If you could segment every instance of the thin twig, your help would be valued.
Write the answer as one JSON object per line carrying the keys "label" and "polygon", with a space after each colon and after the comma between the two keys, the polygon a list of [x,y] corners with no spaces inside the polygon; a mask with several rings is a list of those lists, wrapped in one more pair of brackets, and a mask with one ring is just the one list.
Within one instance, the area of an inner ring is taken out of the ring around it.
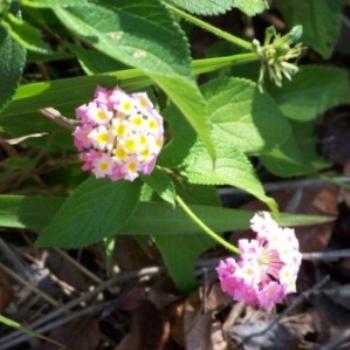
{"label": "thin twig", "polygon": [[49,108],[40,109],[40,113],[42,114],[52,121],[61,126],[71,131],[74,131],[75,125],[74,121],[64,116],[57,110],[51,107],[47,107]]}
{"label": "thin twig", "polygon": [[315,260],[332,261],[336,261],[340,259],[350,257],[350,249],[344,249],[340,250],[336,250],[323,252],[317,252],[303,253],[302,258],[303,256],[303,260],[311,260],[311,261]]}
{"label": "thin twig", "polygon": [[50,304],[54,306],[58,306],[61,304],[58,302],[49,295],[46,293],[42,291],[31,283],[22,278],[22,277],[0,262],[0,268],[2,269],[13,278],[17,281],[22,284],[29,289],[39,295]]}
{"label": "thin twig", "polygon": [[248,336],[243,338],[243,342],[245,342],[251,339],[264,334],[267,332],[274,326],[278,323],[285,317],[289,314],[297,307],[317,291],[323,287],[330,279],[330,278],[327,274],[322,280],[317,283],[311,288],[308,290],[303,292],[281,313],[266,327],[262,330],[258,332],[253,333]]}
{"label": "thin twig", "polygon": [[[139,279],[145,276],[152,277],[160,274],[165,270],[161,268],[152,266],[142,269],[138,271],[121,273],[115,276],[108,281],[104,282],[98,286],[93,290],[87,292],[65,304],[57,308],[43,317],[27,326],[28,328],[35,329],[39,326],[50,321],[71,309],[82,303],[87,301],[96,295],[116,284],[121,284],[129,281],[135,279]],[[15,331],[4,337],[0,339],[0,347],[2,350],[2,344],[10,339],[18,337],[22,333]]]}
{"label": "thin twig", "polygon": [[62,250],[60,249],[55,249],[56,251],[70,263],[94,282],[98,284],[104,283],[103,282],[103,280],[86,268],[76,260],[73,258],[68,254]]}
{"label": "thin twig", "polygon": [[1,238],[0,239],[0,249],[8,259],[15,267],[17,271],[21,271],[25,275],[28,280],[32,281],[32,274],[27,271],[27,268],[23,263],[19,257],[15,254],[10,246]]}
{"label": "thin twig", "polygon": [[[109,301],[99,304],[90,306],[85,309],[75,312],[49,324],[41,327],[35,330],[36,334],[41,334],[45,333],[62,326],[76,319],[89,315],[94,314],[106,308],[116,301]],[[19,344],[30,340],[33,336],[26,334],[5,343],[1,345],[1,350],[6,350]]]}
{"label": "thin twig", "polygon": [[328,342],[319,349],[320,350],[333,350],[338,349],[340,345],[341,345],[345,342],[350,339],[350,329],[348,328],[346,329],[345,329],[341,332],[335,337]]}

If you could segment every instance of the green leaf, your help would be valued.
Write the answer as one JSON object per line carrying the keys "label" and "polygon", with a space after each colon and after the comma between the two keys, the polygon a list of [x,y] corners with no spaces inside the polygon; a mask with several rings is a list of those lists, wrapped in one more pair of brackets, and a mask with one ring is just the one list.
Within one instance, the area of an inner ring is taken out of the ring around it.
{"label": "green leaf", "polygon": [[282,88],[272,88],[272,94],[283,113],[289,118],[301,121],[306,121],[314,119],[321,113],[328,109],[348,100],[350,94],[348,80],[348,76],[345,70],[332,67],[316,66],[303,66],[298,73],[294,76],[292,81],[286,81]]}
{"label": "green leaf", "polygon": [[139,199],[140,191],[140,185],[138,182],[132,183],[124,181],[114,182],[107,179],[96,179],[91,177],[81,184],[63,205],[47,227],[37,241],[37,245],[41,247],[45,246],[56,247],[78,247],[95,243],[113,235],[120,231],[133,214]]}
{"label": "green leaf", "polygon": [[286,140],[290,132],[290,128],[287,120],[281,113],[273,99],[266,93],[262,94],[259,90],[256,84],[248,80],[239,78],[228,78],[222,77],[211,81],[203,86],[203,92],[207,101],[209,116],[211,122],[213,126],[212,137],[215,142],[224,142],[244,152],[252,153],[269,151]]}
{"label": "green leaf", "polygon": [[258,13],[262,12],[269,7],[268,4],[267,0],[255,0],[251,1],[243,0],[233,0],[234,6],[238,8],[245,13],[250,16],[253,16]]}
{"label": "green leaf", "polygon": [[66,44],[73,53],[74,53],[77,58],[79,63],[84,71],[88,75],[93,75],[98,73],[102,73],[120,70],[126,68],[123,64],[108,56],[96,50],[87,49],[67,43]]}
{"label": "green leaf", "polygon": [[266,204],[273,212],[277,213],[277,206],[274,200],[265,194],[263,187],[247,157],[235,147],[225,144],[220,143],[217,139],[217,157],[214,168],[204,148],[198,143],[192,148],[191,152],[185,161],[185,165],[182,173],[190,183],[198,184],[217,185],[230,185],[241,189],[251,194]]}
{"label": "green leaf", "polygon": [[[21,0],[21,4],[25,6],[37,8],[50,8],[56,6],[67,6],[72,5],[72,0]],[[74,0],[74,4],[77,5],[88,5],[90,2],[90,0]]]}
{"label": "green leaf", "polygon": [[128,0],[121,0],[117,2],[109,0],[101,0],[96,4],[63,8],[57,7],[53,8],[59,19],[73,32],[102,52],[126,64],[139,68],[164,90],[181,111],[198,134],[213,158],[215,153],[210,137],[204,100],[192,75],[190,55],[187,42],[181,29],[174,21],[163,5],[157,0],[151,2],[147,0],[134,0],[131,7]]}
{"label": "green leaf", "polygon": [[175,185],[170,177],[162,171],[156,168],[149,176],[142,176],[142,180],[156,192],[164,201],[168,202],[175,207],[176,195]]}
{"label": "green leaf", "polygon": [[178,288],[183,291],[187,292],[196,287],[197,283],[194,272],[194,265],[199,255],[214,245],[214,242],[205,235],[192,235],[190,236],[182,234],[177,235],[152,235],[158,248],[161,253],[170,275]]}
{"label": "green leaf", "polygon": [[169,2],[186,10],[189,12],[200,15],[216,15],[224,13],[235,7],[246,13],[247,15],[252,16],[262,11],[268,7],[266,0],[257,0],[253,1],[241,0],[195,0],[197,1],[189,0],[170,0]]}
{"label": "green leaf", "polygon": [[288,177],[305,175],[309,175],[330,166],[331,164],[319,156],[316,150],[316,139],[314,134],[315,128],[315,124],[312,120],[311,122],[292,122],[293,131],[287,141],[282,145],[268,154],[263,155],[261,158],[263,164],[272,174],[283,177]]}
{"label": "green leaf", "polygon": [[342,0],[278,0],[278,4],[289,26],[292,27],[299,24],[303,26],[303,42],[307,45],[311,47],[325,58],[329,58],[331,55],[340,33],[341,23],[341,8]]}
{"label": "green leaf", "polygon": [[35,51],[41,53],[50,53],[51,50],[47,44],[43,42],[41,37],[42,35],[40,31],[36,28],[30,24],[15,16],[9,13],[6,18],[1,21],[1,23],[8,31],[11,37],[24,47],[29,50]]}
{"label": "green leaf", "polygon": [[[160,235],[197,234],[204,237],[197,225],[185,214],[181,208],[173,208],[171,205],[164,202],[145,202],[140,204],[136,207],[135,212],[126,224],[121,230],[123,234],[134,235],[148,235],[151,233]],[[65,202],[65,198],[56,197],[9,195],[0,195],[0,227],[19,228],[25,228],[37,230],[43,230],[58,212]],[[247,229],[249,226],[249,221],[255,212],[244,210],[228,209],[216,206],[204,205],[196,205],[194,204],[189,206],[195,213],[198,216],[205,219],[206,224],[216,231],[221,232]],[[281,225],[288,226],[300,226],[325,223],[333,220],[333,217],[322,216],[296,215],[292,214],[281,213],[278,220]]]}
{"label": "green leaf", "polygon": [[177,108],[173,105],[170,105],[162,111],[162,114],[168,123],[168,127],[167,130],[171,137],[169,142],[163,148],[158,159],[157,163],[163,166],[172,168],[177,166],[182,163],[185,158],[188,154],[191,148],[196,141],[196,134],[190,126],[188,122],[182,118],[181,114]]}
{"label": "green leaf", "polygon": [[19,44],[14,41],[4,29],[0,27],[0,111],[3,107],[7,103],[14,93],[21,77],[22,71],[24,67],[26,58],[26,51]]}

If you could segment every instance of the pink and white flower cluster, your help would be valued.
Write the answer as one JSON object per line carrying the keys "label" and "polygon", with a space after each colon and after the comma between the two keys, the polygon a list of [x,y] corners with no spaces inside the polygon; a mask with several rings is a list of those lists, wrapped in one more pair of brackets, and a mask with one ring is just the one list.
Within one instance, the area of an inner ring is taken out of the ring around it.
{"label": "pink and white flower cluster", "polygon": [[138,93],[128,94],[120,88],[109,89],[97,87],[92,101],[77,108],[76,115],[79,122],[73,133],[75,146],[80,153],[80,157],[83,162],[83,170],[93,172],[97,178],[107,177],[114,181],[122,179],[132,181],[142,174],[150,174],[154,169],[157,157],[163,144],[163,119],[154,107],[146,93]]}
{"label": "pink and white flower cluster", "polygon": [[242,301],[250,305],[259,305],[267,310],[277,303],[281,303],[285,298],[287,294],[296,292],[296,282],[297,276],[301,263],[301,254],[299,250],[299,243],[296,237],[293,229],[279,227],[268,212],[264,212],[254,216],[251,221],[251,228],[257,235],[255,240],[241,239],[238,244],[242,256],[238,262],[232,258],[222,260],[216,270],[218,274],[222,290],[232,296],[235,301]]}

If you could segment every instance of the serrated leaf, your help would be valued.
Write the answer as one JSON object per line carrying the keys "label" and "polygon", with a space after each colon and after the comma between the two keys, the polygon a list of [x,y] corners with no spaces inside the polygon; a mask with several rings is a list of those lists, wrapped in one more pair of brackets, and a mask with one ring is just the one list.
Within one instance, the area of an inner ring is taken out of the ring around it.
{"label": "serrated leaf", "polygon": [[249,16],[253,16],[258,13],[262,12],[269,7],[268,4],[267,0],[233,0],[234,6],[238,8]]}
{"label": "serrated leaf", "polygon": [[169,0],[169,2],[181,8],[182,8],[191,13],[201,15],[216,15],[224,13],[232,9],[233,5],[233,0],[195,0],[197,1],[189,0]]}
{"label": "serrated leaf", "polygon": [[214,168],[202,145],[198,143],[194,146],[185,161],[182,173],[190,183],[198,184],[217,185],[230,185],[241,189],[251,194],[266,204],[273,212],[277,212],[277,205],[274,200],[265,194],[263,187],[247,157],[240,151],[236,148],[226,144],[219,143],[219,140],[215,140],[217,145],[217,157]]}
{"label": "serrated leaf", "polygon": [[140,184],[136,182],[132,183],[124,181],[113,182],[108,179],[96,179],[91,177],[78,186],[75,191],[62,206],[50,223],[39,238],[36,243],[40,247],[48,246],[53,247],[78,247],[95,243],[115,234],[124,226],[133,214],[139,199],[140,191]]}
{"label": "serrated leaf", "polygon": [[330,163],[320,157],[316,150],[316,141],[314,133],[315,129],[315,122],[292,122],[293,131],[287,141],[282,145],[268,154],[263,155],[261,158],[263,164],[272,174],[283,177],[288,177],[305,175],[309,175],[315,173],[320,170],[330,166]]}
{"label": "serrated leaf", "polygon": [[292,81],[286,81],[281,88],[272,88],[271,93],[282,111],[287,117],[299,121],[306,121],[314,119],[321,113],[328,109],[348,100],[350,94],[347,71],[333,67],[315,66],[303,66],[298,73],[294,76]]}
{"label": "serrated leaf", "polygon": [[6,30],[0,27],[0,111],[13,95],[19,82],[25,63],[26,57],[26,52],[24,48],[23,48],[10,37]]}
{"label": "serrated leaf", "polygon": [[7,17],[2,20],[1,23],[8,31],[11,37],[24,47],[29,50],[35,51],[41,53],[50,53],[51,50],[47,44],[43,42],[41,36],[41,32],[35,27],[19,18],[16,17],[10,13]]}
{"label": "serrated leaf", "polygon": [[159,169],[155,169],[149,176],[142,176],[142,180],[150,187],[165,201],[169,203],[175,207],[176,197],[176,191],[175,186],[172,180],[169,176]]}
{"label": "serrated leaf", "polygon": [[262,94],[259,90],[256,84],[246,79],[221,77],[210,81],[202,87],[203,93],[207,101],[209,118],[213,126],[212,135],[213,140],[226,143],[244,152],[251,153],[266,152],[287,140],[290,128],[287,120],[280,111],[272,98],[266,93]]}
{"label": "serrated leaf", "polygon": [[342,0],[278,0],[278,4],[289,26],[299,25],[303,25],[303,43],[311,47],[325,58],[329,58],[331,55],[340,33],[341,23],[341,8]]}
{"label": "serrated leaf", "polygon": [[230,10],[235,7],[246,13],[247,15],[252,16],[265,10],[268,6],[266,0],[256,0],[252,1],[242,0],[195,0],[197,1],[189,0],[169,0],[169,2],[186,10],[194,14],[203,15],[216,15],[224,13]]}
{"label": "serrated leaf", "polygon": [[117,2],[109,0],[102,0],[97,3],[86,6],[58,7],[52,7],[60,20],[74,33],[91,44],[97,49],[114,58],[124,63],[141,69],[164,90],[181,111],[198,134],[213,158],[215,154],[215,150],[210,138],[204,99],[201,94],[192,75],[190,55],[187,42],[181,29],[174,21],[160,1],[134,0],[131,7],[129,0],[121,0]]}

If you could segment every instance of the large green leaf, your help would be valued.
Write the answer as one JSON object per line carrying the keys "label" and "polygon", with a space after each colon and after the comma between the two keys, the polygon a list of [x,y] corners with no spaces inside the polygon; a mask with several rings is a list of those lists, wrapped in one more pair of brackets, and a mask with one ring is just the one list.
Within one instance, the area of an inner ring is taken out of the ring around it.
{"label": "large green leaf", "polygon": [[292,122],[293,131],[285,143],[279,147],[261,157],[262,162],[269,171],[275,175],[283,177],[288,177],[313,174],[322,169],[330,166],[330,164],[319,155],[316,150],[315,125],[314,121],[309,122]]}
{"label": "large green leaf", "polygon": [[188,291],[196,287],[196,280],[194,272],[194,264],[200,254],[207,250],[215,244],[213,240],[204,235],[193,235],[189,236],[184,234],[175,235],[153,235],[156,244],[161,253],[170,275],[179,289],[184,291]]}
{"label": "large green leaf", "polygon": [[274,200],[266,195],[262,185],[255,173],[255,171],[248,159],[243,153],[234,147],[223,143],[215,139],[217,146],[217,157],[214,168],[211,161],[202,145],[198,143],[194,145],[185,161],[182,173],[190,183],[198,184],[217,185],[230,185],[241,189],[251,194],[268,205],[272,211],[277,212],[277,206]]}
{"label": "large green leaf", "polygon": [[306,45],[310,46],[316,51],[321,54],[324,58],[328,58],[332,53],[340,33],[341,21],[341,8],[342,0],[278,0],[278,4],[282,11],[282,12],[290,27],[300,24],[303,26],[303,41]]}
{"label": "large green leaf", "polygon": [[[163,202],[142,202],[137,206],[133,215],[121,230],[122,234],[139,235],[149,235],[150,233],[162,235],[195,234],[203,235],[197,225],[191,221],[181,208],[173,208],[170,204]],[[10,195],[0,195],[0,227],[19,228],[27,228],[37,230],[41,230],[47,227],[52,218],[58,213],[65,202],[65,198],[56,197],[34,196]],[[249,221],[254,214],[252,211],[244,210],[228,209],[216,206],[190,204],[191,209],[209,225],[213,229],[218,232],[247,229],[249,226]],[[278,220],[281,225],[290,226],[320,224],[332,220],[332,218],[324,216],[318,216],[298,215],[281,213]],[[70,242],[62,242],[62,244],[66,243],[68,247]]]}
{"label": "large green leaf", "polygon": [[139,199],[140,189],[140,185],[138,182],[132,183],[124,181],[117,182],[113,182],[108,179],[96,179],[91,177],[80,185],[59,210],[37,241],[38,246],[65,247],[78,247],[98,242],[117,233],[127,222],[133,214]]}
{"label": "large green leaf", "polygon": [[6,18],[2,19],[1,23],[8,31],[9,35],[21,45],[27,49],[41,53],[49,53],[50,49],[48,45],[42,41],[42,35],[40,31],[29,23],[28,23],[17,17],[9,13]]}
{"label": "large green leaf", "polygon": [[235,147],[243,152],[254,153],[262,153],[270,150],[278,145],[283,143],[288,137],[290,130],[289,123],[280,111],[272,98],[266,93],[262,94],[259,90],[256,84],[248,80],[239,78],[230,78],[222,77],[208,82],[203,87],[203,93],[207,100],[209,116],[211,122],[213,126],[212,137],[216,142],[220,141]]}
{"label": "large green leaf", "polygon": [[5,29],[0,27],[0,111],[6,103],[12,97],[19,82],[25,62],[26,58],[26,53],[24,48],[23,48],[9,36]]}
{"label": "large green leaf", "polygon": [[157,0],[152,1],[144,0],[134,0],[131,5],[129,0],[120,0],[116,2],[111,0],[102,0],[97,3],[86,6],[58,7],[52,7],[59,19],[73,32],[102,52],[124,63],[141,69],[165,91],[182,112],[196,131],[211,155],[214,156],[215,151],[210,138],[204,99],[201,94],[192,75],[190,56],[186,39],[180,28],[173,20],[163,5]]}
{"label": "large green leaf", "polygon": [[169,2],[182,8],[192,13],[202,15],[215,15],[227,12],[234,7],[237,7],[248,15],[252,16],[257,13],[261,12],[268,7],[266,0],[255,0],[253,1],[241,0],[183,0],[169,0]]}
{"label": "large green leaf", "polygon": [[187,121],[183,121],[181,114],[177,108],[173,105],[170,105],[162,111],[162,113],[166,120],[168,124],[168,133],[171,137],[169,142],[166,144],[161,153],[158,160],[158,164],[168,167],[172,168],[177,166],[182,163],[185,158],[188,154],[191,148],[196,141],[196,134],[190,126]]}
{"label": "large green leaf", "polygon": [[306,121],[314,119],[321,113],[332,107],[344,102],[349,99],[350,93],[348,79],[348,75],[345,70],[332,67],[316,66],[303,66],[298,74],[294,76],[292,81],[286,81],[282,88],[273,88],[271,92],[282,111],[286,116],[292,119],[302,121]]}

